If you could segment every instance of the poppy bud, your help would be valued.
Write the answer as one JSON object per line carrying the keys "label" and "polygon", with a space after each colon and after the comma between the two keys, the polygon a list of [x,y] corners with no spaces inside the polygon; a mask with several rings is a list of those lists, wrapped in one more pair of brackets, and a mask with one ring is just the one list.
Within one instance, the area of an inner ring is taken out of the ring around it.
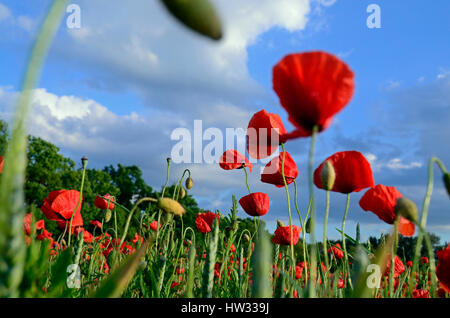
{"label": "poppy bud", "polygon": [[450,195],[450,173],[446,172],[445,174],[444,172],[443,178],[445,186],[449,195]]}
{"label": "poppy bud", "polygon": [[414,202],[409,199],[402,197],[398,199],[397,199],[395,208],[394,208],[396,215],[401,216],[415,223],[417,223],[418,217],[418,211],[417,207]]}
{"label": "poppy bud", "polygon": [[112,211],[109,209],[107,209],[105,215],[105,223],[108,223],[110,220],[112,215]]}
{"label": "poppy bud", "polygon": [[277,228],[284,227],[285,226],[283,222],[281,220],[277,220]]}
{"label": "poppy bud", "polygon": [[222,36],[222,28],[221,21],[212,3],[208,0],[184,1],[186,0],[162,0],[162,2],[170,13],[180,22],[190,29],[204,36],[206,36],[214,40],[219,40]]}
{"label": "poppy bud", "polygon": [[333,187],[335,182],[336,176],[335,170],[332,164],[328,159],[324,164],[321,170],[321,178],[322,184],[324,189],[330,191]]}
{"label": "poppy bud", "polygon": [[182,187],[181,187],[179,196],[181,200],[182,199],[186,196],[186,190]]}
{"label": "poppy bud", "polygon": [[88,162],[88,158],[85,156],[84,155],[81,159],[82,165],[84,168],[86,166]]}
{"label": "poppy bud", "polygon": [[244,237],[247,242],[250,242],[250,238],[248,234],[247,235],[245,232]]}
{"label": "poppy bud", "polygon": [[171,162],[171,158],[169,156],[166,160],[168,164],[169,166]]}
{"label": "poppy bud", "polygon": [[164,211],[164,212],[180,216],[184,214],[186,212],[182,205],[176,201],[172,199],[168,198],[163,198],[158,201],[158,207]]}
{"label": "poppy bud", "polygon": [[309,218],[306,223],[305,226],[305,232],[309,234],[311,233],[311,218]]}
{"label": "poppy bud", "polygon": [[190,177],[189,176],[186,180],[185,184],[186,188],[187,189],[189,190],[193,187],[194,183],[192,178]]}

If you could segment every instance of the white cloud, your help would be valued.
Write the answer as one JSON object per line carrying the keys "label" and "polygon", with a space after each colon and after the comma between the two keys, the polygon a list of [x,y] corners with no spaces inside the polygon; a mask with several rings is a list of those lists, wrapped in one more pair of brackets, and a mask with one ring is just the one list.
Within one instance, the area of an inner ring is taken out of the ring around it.
{"label": "white cloud", "polygon": [[410,163],[404,163],[402,159],[398,158],[394,158],[389,160],[384,160],[380,161],[376,155],[372,153],[368,153],[364,155],[370,163],[372,168],[374,171],[378,171],[382,170],[386,168],[393,171],[402,170],[408,170],[417,168],[421,168],[423,165],[422,163],[415,161],[414,161]]}
{"label": "white cloud", "polygon": [[0,22],[1,22],[11,17],[12,16],[10,11],[8,7],[7,7],[1,3],[0,4]]}

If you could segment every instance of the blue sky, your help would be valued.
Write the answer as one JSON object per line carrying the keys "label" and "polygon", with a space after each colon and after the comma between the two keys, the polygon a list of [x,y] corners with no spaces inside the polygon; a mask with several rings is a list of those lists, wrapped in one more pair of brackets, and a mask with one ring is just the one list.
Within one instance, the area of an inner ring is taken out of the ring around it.
{"label": "blue sky", "polygon": [[[68,29],[64,19],[50,51],[35,95],[33,116],[30,121],[30,133],[46,138],[60,147],[64,154],[75,159],[88,154],[90,166],[98,167],[119,163],[140,165],[148,183],[157,188],[163,183],[165,161],[175,143],[169,136],[176,127],[192,128],[194,119],[202,119],[204,127],[245,128],[252,114],[262,109],[279,114],[287,127],[292,128],[272,89],[271,78],[272,67],[285,55],[294,52],[321,50],[336,54],[355,71],[356,87],[354,99],[335,119],[333,125],[319,136],[316,157],[316,165],[336,151],[358,150],[371,160],[376,184],[394,186],[421,206],[425,192],[427,160],[437,154],[450,168],[450,152],[446,144],[449,137],[450,79],[450,45],[448,40],[450,3],[445,0],[426,1],[422,0],[335,1],[309,0],[214,0],[224,22],[225,38],[219,43],[201,38],[180,27],[156,2],[135,1],[131,4],[102,0],[94,1],[72,1],[81,7],[82,29]],[[31,2],[0,0],[0,117],[10,120],[29,50],[49,1]],[[184,168],[191,168],[197,185],[191,192],[205,209],[219,209],[226,214],[231,206],[231,195],[245,196],[243,171],[224,172],[216,165],[179,164],[174,167],[173,181]],[[450,241],[450,218],[449,199],[441,183],[440,174],[436,169],[435,190],[430,207],[429,230]],[[353,233],[357,221],[361,223],[363,238],[383,233],[391,229],[371,213],[363,212],[357,203],[363,192],[353,195],[347,228]],[[284,191],[259,183],[259,168],[250,177],[251,190],[266,192],[271,196],[271,211],[264,218],[273,231],[278,217],[287,223],[287,208]],[[303,215],[306,208],[307,184],[306,156],[310,139],[298,139],[286,145],[299,167],[300,205]],[[328,236],[336,239],[344,209],[345,196],[333,193]],[[373,2],[381,7],[381,29],[368,29],[366,7]],[[323,220],[324,193],[316,189],[318,223]]]}

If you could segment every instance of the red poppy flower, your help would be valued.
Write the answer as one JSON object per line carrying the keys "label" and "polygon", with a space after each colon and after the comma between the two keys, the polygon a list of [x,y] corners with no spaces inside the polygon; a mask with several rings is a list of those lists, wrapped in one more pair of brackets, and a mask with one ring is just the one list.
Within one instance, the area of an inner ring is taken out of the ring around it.
{"label": "red poppy flower", "polygon": [[427,257],[421,257],[421,263],[424,264],[428,264],[429,262],[429,261]]}
{"label": "red poppy flower", "polygon": [[134,245],[135,244],[139,242],[140,240],[142,244],[143,241],[143,238],[141,237],[136,233],[134,237],[131,241]]}
{"label": "red poppy flower", "polygon": [[252,193],[241,198],[239,201],[240,204],[246,213],[251,216],[262,216],[268,213],[270,206],[270,200],[268,195],[264,193],[256,192],[258,193]]}
{"label": "red poppy flower", "polygon": [[[149,224],[151,230],[153,231],[157,231],[158,227],[158,222],[155,220]],[[159,228],[161,228],[161,225],[159,225]]]}
{"label": "red poppy flower", "polygon": [[89,222],[91,223],[89,224],[91,224],[95,227],[97,227],[101,229],[102,227],[102,223],[98,221],[94,220]]}
{"label": "red poppy flower", "polygon": [[374,181],[370,164],[360,152],[354,151],[345,151],[343,152],[338,152],[327,158],[314,172],[314,183],[319,189],[324,189],[321,177],[322,169],[325,163],[329,160],[335,171],[335,181],[333,187],[330,191],[343,193],[346,194],[354,192],[358,192],[366,188],[374,186]]}
{"label": "red poppy flower", "polygon": [[406,266],[409,268],[411,268],[413,264],[413,262],[411,261],[407,261]]}
{"label": "red poppy flower", "polygon": [[[32,214],[31,212],[27,214],[26,214],[24,218],[24,230],[26,234],[27,235],[31,235],[31,226],[32,218]],[[37,221],[35,225],[35,230],[38,230],[45,229],[45,225],[44,220],[39,220],[41,221]]]}
{"label": "red poppy flower", "polygon": [[[265,167],[261,176],[261,182],[272,184],[278,187],[284,187],[284,183],[282,173],[282,168],[283,152],[281,152],[279,156],[272,159]],[[288,152],[286,152],[284,166],[284,170],[286,182],[288,184],[292,183],[296,179],[298,175],[298,169],[296,164]]]}
{"label": "red poppy flower", "polygon": [[[405,268],[403,263],[400,258],[396,255],[394,258],[394,278],[396,278],[400,275],[405,271]],[[389,253],[387,256],[387,263],[385,271],[385,276],[391,275],[390,274],[390,268],[392,260],[391,261],[391,256]]]}
{"label": "red poppy flower", "polygon": [[2,173],[4,165],[4,157],[0,155],[0,174]]}
{"label": "red poppy flower", "polygon": [[[58,190],[50,193],[48,197],[44,199],[44,203],[41,209],[45,216],[50,220],[57,221],[58,225],[62,228],[64,228],[70,224],[70,220],[73,214],[72,228],[83,225],[82,217],[80,212],[81,210],[82,197],[80,200],[80,192],[75,190]],[[80,201],[78,208],[77,206]]]}
{"label": "red poppy flower", "polygon": [[442,286],[445,290],[446,292],[450,292],[450,243],[445,249],[437,252],[438,262],[436,269],[436,274]]}
{"label": "red poppy flower", "polygon": [[280,144],[286,142],[286,130],[279,115],[272,113],[268,113],[264,110],[261,110],[253,115],[249,123],[246,136],[247,144],[247,151],[252,158],[261,159],[269,157],[276,151]]}
{"label": "red poppy flower", "polygon": [[[370,211],[376,214],[380,219],[389,224],[393,224],[396,218],[395,208],[397,199],[401,198],[402,194],[394,187],[390,187],[382,185],[377,185],[366,192],[359,201],[361,208],[365,211]],[[399,232],[405,236],[413,236],[415,231],[415,227],[414,223],[402,217],[399,219]]]}
{"label": "red poppy flower", "polygon": [[343,252],[341,247],[339,243],[338,243],[335,245],[328,249],[328,253],[332,253],[336,258],[337,259],[341,260],[344,256],[344,252]]}
{"label": "red poppy flower", "polygon": [[354,74],[346,64],[333,55],[323,52],[306,52],[308,53],[291,54],[284,57],[273,69],[273,87],[279,98],[281,104],[289,116],[289,121],[298,128],[287,136],[293,138],[311,136],[313,128],[316,124],[321,132],[331,124],[333,116],[343,109],[350,101],[354,92]]}
{"label": "red poppy flower", "polygon": [[211,212],[206,212],[208,213],[203,213],[197,214],[196,221],[195,221],[197,229],[202,233],[204,234],[210,232],[211,232],[212,228],[213,222],[215,218],[219,219],[219,215]]}
{"label": "red poppy flower", "polygon": [[42,233],[37,236],[37,240],[43,241],[45,239],[52,239],[52,233],[44,229],[43,229]]}
{"label": "red poppy flower", "polygon": [[[104,210],[108,209],[110,210],[114,209],[115,204],[114,206],[115,198],[108,194],[106,194],[103,196],[104,198],[97,196],[95,200],[94,205],[98,208]],[[108,202],[109,200],[109,204],[108,206]]]}
{"label": "red poppy flower", "polygon": [[242,169],[244,163],[245,167],[249,168],[250,172],[252,171],[253,165],[249,162],[247,158],[236,150],[228,150],[224,152],[219,161],[219,165],[222,169],[227,170]]}
{"label": "red poppy flower", "polygon": [[295,269],[295,278],[296,280],[301,279],[303,270],[304,267],[299,266],[297,265]]}
{"label": "red poppy flower", "polygon": [[[276,230],[272,239],[273,244],[284,245],[290,245],[291,241],[291,233],[290,226],[286,226],[284,227],[280,227]],[[299,239],[300,231],[301,233],[301,228],[297,226],[293,226],[292,229],[293,242],[292,240],[293,245],[296,245]]]}
{"label": "red poppy flower", "polygon": [[413,291],[412,298],[429,298],[429,292],[427,290],[421,289],[416,289],[414,290]]}

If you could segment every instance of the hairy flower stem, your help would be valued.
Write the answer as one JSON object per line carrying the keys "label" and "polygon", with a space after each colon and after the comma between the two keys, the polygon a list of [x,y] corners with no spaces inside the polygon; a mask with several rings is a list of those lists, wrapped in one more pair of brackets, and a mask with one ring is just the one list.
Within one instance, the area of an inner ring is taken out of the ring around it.
{"label": "hairy flower stem", "polygon": [[69,248],[71,246],[72,228],[73,219],[77,210],[80,206],[82,199],[83,189],[84,187],[85,173],[88,160],[83,160],[83,167],[81,184],[80,189],[80,194],[79,199],[74,211],[73,212],[70,220],[69,231],[68,244]]}
{"label": "hairy flower stem", "polygon": [[[343,219],[342,222],[342,239],[344,255],[344,269],[347,269],[347,272],[349,272],[348,255],[346,247],[346,243],[345,230],[346,221],[349,209],[350,199],[350,194],[347,194],[346,206]],[[348,282],[351,288],[352,288],[352,284],[351,279],[348,275]],[[344,280],[344,285],[346,285],[346,283]]]}
{"label": "hairy flower stem", "polygon": [[395,257],[397,253],[398,241],[398,235],[399,217],[397,217],[394,223],[394,234],[393,232],[394,237],[391,254],[391,258],[389,278],[389,297],[392,298],[394,297],[394,284],[395,264]]}
{"label": "hairy flower stem", "polygon": [[309,283],[309,298],[316,298],[316,291],[315,286],[313,282],[317,279],[317,259],[315,243],[315,210],[314,195],[313,176],[314,154],[318,130],[318,126],[314,126],[312,133],[308,164],[309,190],[311,209],[310,207],[311,219],[311,231],[310,235],[311,247],[311,255],[310,278],[314,281]]}
{"label": "hairy flower stem", "polygon": [[[330,199],[330,192],[328,189],[326,192],[326,205],[324,221],[323,236],[323,247],[324,259],[327,270],[329,269],[329,263],[327,251],[327,226],[329,213]],[[328,275],[325,275],[325,279],[327,276]]]}
{"label": "hairy flower stem", "polygon": [[251,194],[252,193],[249,186],[248,179],[248,173],[245,166],[243,164],[243,169],[245,173],[246,181],[246,186],[248,190],[249,194]]}
{"label": "hairy flower stem", "polygon": [[[306,217],[304,222],[302,218],[299,210],[297,196],[297,184],[295,180],[292,182],[294,183],[295,193],[295,201],[294,199],[296,209],[302,229],[302,241],[303,255],[303,259],[305,266],[305,272],[307,272],[308,271],[307,262],[306,241],[306,236],[305,227]],[[308,210],[309,212],[310,205],[308,206]],[[305,277],[306,277],[307,280],[307,274]]]}
{"label": "hairy flower stem", "polygon": [[[433,189],[434,178],[433,169],[433,164],[436,163],[444,174],[446,171],[445,167],[441,161],[437,157],[432,157],[429,162],[428,167],[428,181],[427,188],[422,208],[422,214],[421,219],[419,225],[420,231],[417,240],[413,261],[413,266],[410,277],[409,282],[409,293],[411,294],[413,289],[414,274],[417,270],[418,266],[418,260],[420,256],[424,234],[426,234],[426,226],[428,214],[429,206]],[[434,251],[432,250],[432,246],[427,246],[430,257],[429,256],[430,262],[434,267],[435,262],[434,259]],[[435,290],[435,284],[432,284],[432,289]],[[434,277],[432,281],[435,281]],[[434,297],[434,295],[431,296]]]}
{"label": "hairy flower stem", "polygon": [[[287,198],[288,208],[289,219],[290,233],[290,246],[291,260],[292,264],[295,264],[295,260],[293,242],[293,228],[291,212],[290,199],[289,192],[286,179],[285,176],[285,154],[286,154],[285,150],[284,143],[281,144],[283,153],[282,160],[282,175]],[[294,276],[295,270],[294,266],[291,266],[291,274],[293,278]]]}

